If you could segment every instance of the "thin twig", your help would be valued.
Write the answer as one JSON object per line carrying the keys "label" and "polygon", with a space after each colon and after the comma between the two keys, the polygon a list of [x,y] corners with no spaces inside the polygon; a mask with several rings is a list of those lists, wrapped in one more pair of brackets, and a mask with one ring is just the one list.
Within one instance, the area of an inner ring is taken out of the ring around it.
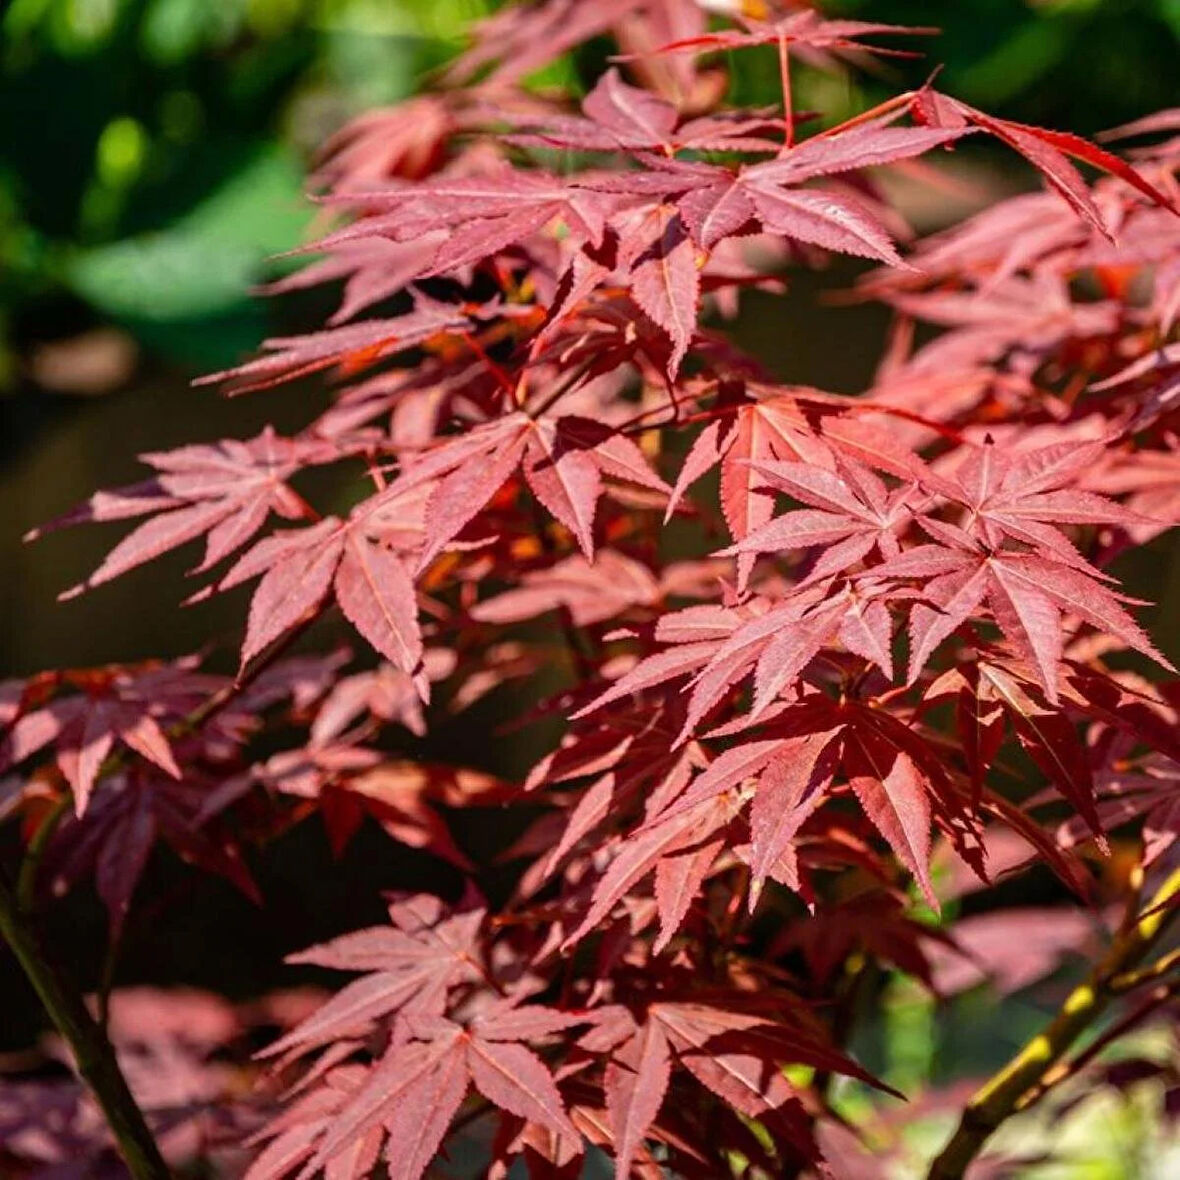
{"label": "thin twig", "polygon": [[1116,994],[1122,994],[1159,979],[1180,966],[1180,947],[1163,956],[1158,960],[1136,971],[1129,971],[1115,977],[1110,981],[1109,989]]}

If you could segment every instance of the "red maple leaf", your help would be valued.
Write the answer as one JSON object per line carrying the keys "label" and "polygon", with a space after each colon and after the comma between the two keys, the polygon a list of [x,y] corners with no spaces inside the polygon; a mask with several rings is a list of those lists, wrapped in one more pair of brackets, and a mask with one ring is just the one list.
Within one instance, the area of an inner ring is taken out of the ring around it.
{"label": "red maple leaf", "polygon": [[59,682],[37,686],[34,698],[46,690],[69,686],[80,691],[55,696],[47,703],[15,712],[10,727],[0,743],[0,770],[22,763],[47,747],[53,748],[57,765],[73,791],[76,812],[82,815],[101,769],[116,741],[179,780],[181,776],[167,731],[173,725],[183,723],[188,712],[200,706],[221,681],[196,672],[192,661],[182,661],[172,666],[116,667],[63,674]]}
{"label": "red maple leaf", "polygon": [[53,529],[84,522],[120,520],[152,514],[117,545],[87,581],[63,593],[64,599],[103,583],[198,537],[206,536],[205,557],[198,569],[204,571],[242,547],[263,527],[272,511],[289,520],[305,518],[309,510],[304,500],[288,486],[288,479],[304,467],[337,459],[334,450],[312,440],[282,438],[269,428],[247,443],[229,439],[212,445],[195,445],[140,456],[159,473],[151,479],[111,491],[96,493],[86,504],[29,533],[25,539],[34,539]]}

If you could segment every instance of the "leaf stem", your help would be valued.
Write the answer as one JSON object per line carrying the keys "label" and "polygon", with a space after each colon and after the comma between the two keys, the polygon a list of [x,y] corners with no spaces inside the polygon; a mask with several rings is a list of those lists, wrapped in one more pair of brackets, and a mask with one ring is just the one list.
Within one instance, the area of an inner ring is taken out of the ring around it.
{"label": "leaf stem", "polygon": [[1083,983],[1074,988],[1050,1023],[1027,1043],[1014,1058],[979,1089],[966,1106],[957,1129],[931,1166],[927,1180],[962,1180],[966,1170],[995,1130],[1022,1107],[1022,1099],[1042,1087],[1051,1071],[1076,1040],[1098,1018],[1118,992],[1111,984],[1136,969],[1164,932],[1175,913],[1175,902],[1180,894],[1180,868],[1170,874],[1138,916],[1117,933],[1103,958],[1095,965]]}
{"label": "leaf stem", "polygon": [[780,154],[784,154],[795,145],[795,122],[793,108],[789,49],[786,36],[780,32],[777,39],[778,58],[784,117],[784,146]]}
{"label": "leaf stem", "polygon": [[59,1032],[70,1046],[78,1072],[96,1097],[133,1180],[168,1180],[169,1172],[143,1115],[120,1068],[110,1042],[87,1009],[80,995],[71,987],[57,967],[48,958],[35,931],[27,923],[6,880],[0,879],[0,930]]}

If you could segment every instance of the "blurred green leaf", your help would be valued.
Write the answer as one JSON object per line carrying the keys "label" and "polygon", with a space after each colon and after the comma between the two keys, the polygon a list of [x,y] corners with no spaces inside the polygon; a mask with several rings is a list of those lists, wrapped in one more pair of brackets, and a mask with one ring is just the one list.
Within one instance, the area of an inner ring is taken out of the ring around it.
{"label": "blurred green leaf", "polygon": [[1070,46],[1068,29],[1047,19],[1017,27],[993,50],[960,72],[959,82],[964,88],[984,102],[993,106],[1010,101],[1034,85],[1066,56]]}
{"label": "blurred green leaf", "polygon": [[[209,8],[234,8],[234,5],[207,6],[200,0],[153,0],[147,10],[140,29],[141,44],[148,57],[157,63],[168,64],[179,62],[196,54],[209,36],[210,29]],[[224,16],[219,23],[231,29],[237,22],[224,20]]]}
{"label": "blurred green leaf", "polygon": [[67,268],[67,281],[74,292],[102,311],[117,318],[166,321],[219,314],[245,301],[250,286],[258,281],[265,258],[297,245],[308,220],[308,209],[301,193],[301,168],[291,154],[274,146],[263,150],[188,213],[165,230],[78,252]]}

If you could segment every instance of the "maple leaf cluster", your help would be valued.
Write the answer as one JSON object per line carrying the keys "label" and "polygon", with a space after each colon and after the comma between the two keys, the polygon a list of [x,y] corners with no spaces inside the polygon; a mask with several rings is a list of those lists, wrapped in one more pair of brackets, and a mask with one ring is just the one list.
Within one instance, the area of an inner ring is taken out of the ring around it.
{"label": "maple leaf cluster", "polygon": [[[587,1151],[606,1151],[623,1177],[731,1175],[736,1153],[754,1175],[838,1175],[826,1081],[834,1073],[877,1084],[843,1047],[840,980],[866,956],[948,995],[981,977],[980,957],[1014,990],[1090,941],[1091,925],[1034,914],[1028,926],[1056,933],[1037,962],[1004,962],[994,929],[950,933],[919,914],[955,896],[945,881],[1047,864],[1082,905],[1101,897],[1097,865],[1121,833],[1141,834],[1148,872],[1172,856],[1177,829],[1180,692],[1113,571],[1116,559],[1180,522],[1180,138],[1122,156],[1067,134],[996,119],[926,85],[812,133],[791,102],[791,69],[843,69],[891,49],[908,30],[777,9],[758,20],[690,0],[549,0],[506,8],[483,25],[438,92],[365,117],[329,143],[315,179],[334,225],[306,250],[318,259],[277,287],[341,284],[341,307],[322,331],[264,341],[262,356],[205,379],[240,394],[319,374],[332,381],[333,403],[295,436],[262,435],[145,456],[152,478],[93,498],[55,524],[140,518],[81,589],[203,537],[200,598],[254,581],[236,680],[202,672],[199,661],[54,674],[0,687],[0,769],[23,771],[6,804],[33,831],[55,799],[74,803],[46,843],[43,883],[60,889],[93,874],[117,936],[156,843],[253,891],[243,850],[314,813],[340,855],[367,816],[399,843],[432,851],[469,879],[461,899],[394,898],[388,926],[351,932],[296,959],[358,976],[266,1050],[278,1074],[297,1077],[287,1105],[258,1134],[249,1180],[315,1175],[412,1179],[473,1137],[497,1177],[524,1158],[533,1176],[578,1176]],[[835,254],[872,261],[857,291],[892,308],[895,326],[872,388],[853,398],[777,382],[721,330],[751,288],[780,290],[782,270]],[[520,783],[388,754],[378,738],[392,725],[416,734],[505,684],[538,686],[520,722],[560,719],[561,736]],[[993,204],[963,224],[916,242],[880,181],[884,169],[943,163],[963,140],[987,136],[1017,152],[1047,187]],[[492,906],[447,819],[450,810],[510,804],[532,818],[501,861],[518,869],[511,898]],[[602,37],[618,52],[578,103],[529,87],[527,76],[571,48]],[[776,52],[784,89],[778,109],[732,110],[722,51]],[[286,644],[336,608],[378,660],[281,655]],[[296,487],[305,471],[331,467],[347,490],[321,512]],[[1119,130],[1128,138],[1180,131],[1174,111]],[[287,744],[254,742],[273,717]]]}

